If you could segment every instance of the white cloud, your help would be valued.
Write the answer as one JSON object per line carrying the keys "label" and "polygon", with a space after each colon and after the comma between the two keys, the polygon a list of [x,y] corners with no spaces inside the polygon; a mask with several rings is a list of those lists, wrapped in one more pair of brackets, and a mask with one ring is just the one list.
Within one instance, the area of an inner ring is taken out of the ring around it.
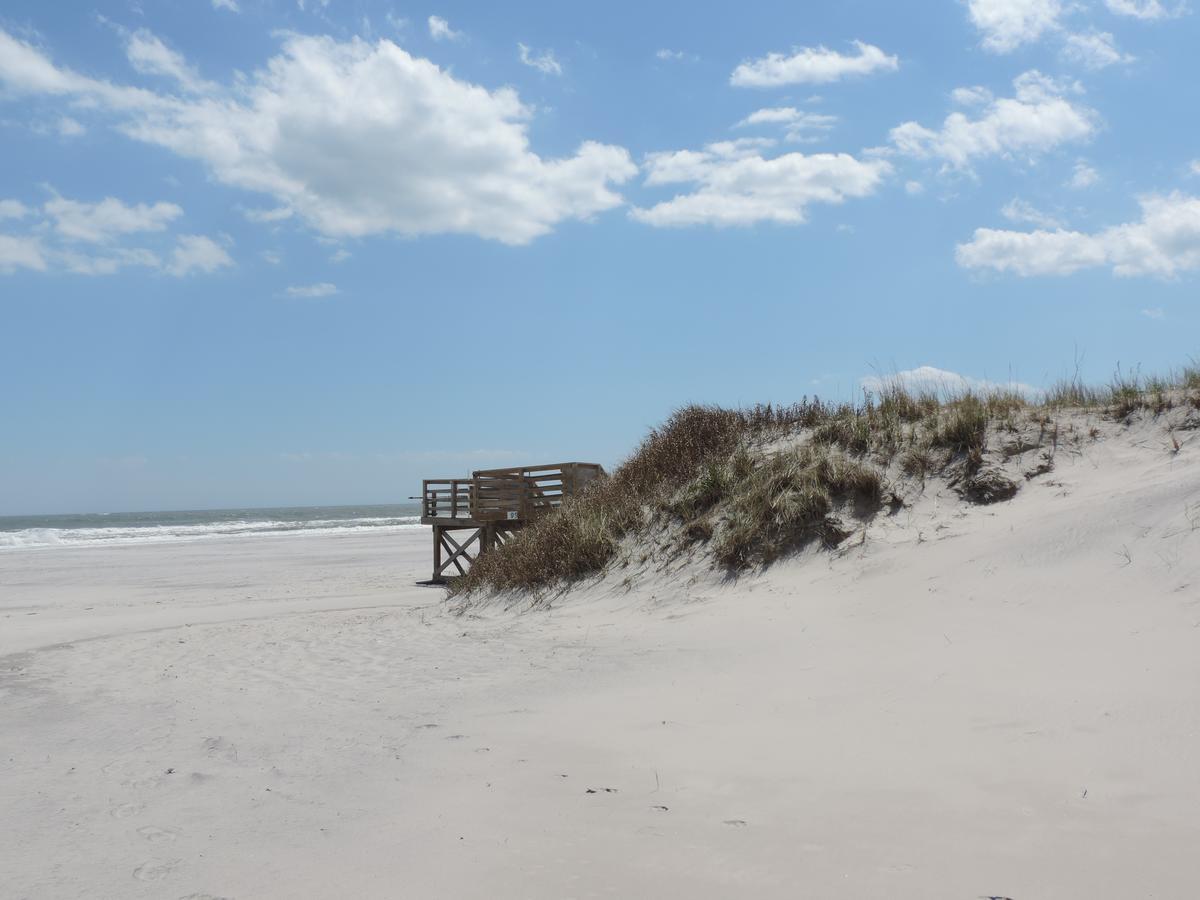
{"label": "white cloud", "polygon": [[1100,176],[1096,169],[1083,160],[1078,160],[1074,167],[1072,176],[1066,185],[1076,190],[1085,189],[1094,185],[1100,180]]}
{"label": "white cloud", "polygon": [[289,219],[294,215],[294,211],[288,207],[278,207],[269,209],[247,209],[243,211],[245,218],[250,221],[261,224],[268,223],[275,223]]}
{"label": "white cloud", "polygon": [[0,200],[0,220],[9,219],[20,219],[25,217],[29,212],[29,208],[19,201],[10,199]]}
{"label": "white cloud", "polygon": [[674,51],[666,48],[657,50],[655,55],[657,59],[664,61],[681,61],[689,57],[682,51]]}
{"label": "white cloud", "polygon": [[280,53],[230,91],[180,98],[96,81],[55,66],[37,50],[0,32],[0,82],[18,91],[87,101],[116,115],[124,134],[201,162],[220,183],[269,196],[325,236],[341,237],[388,233],[408,235],[459,233],[523,245],[566,220],[583,219],[623,203],[609,185],[623,183],[637,172],[626,149],[585,141],[573,156],[547,160],[530,151],[526,125],[532,114],[511,88],[490,90],[458,79],[429,61],[413,57],[393,42],[287,35]]}
{"label": "white cloud", "polygon": [[1119,15],[1129,16],[1144,20],[1155,20],[1182,15],[1186,12],[1186,5],[1182,3],[1171,9],[1164,6],[1160,0],[1106,0],[1106,6],[1112,12]]}
{"label": "white cloud", "polygon": [[931,394],[942,397],[954,397],[969,392],[987,394],[999,391],[1014,391],[1028,397],[1036,397],[1044,392],[1039,388],[1019,381],[996,381],[971,377],[954,372],[926,365],[884,376],[870,376],[860,379],[860,387],[876,395],[895,385],[915,394]]}
{"label": "white cloud", "polygon": [[1166,316],[1165,311],[1160,307],[1156,307],[1154,308],[1145,308],[1140,311],[1143,316],[1155,320],[1163,320]]}
{"label": "white cloud", "polygon": [[965,268],[988,268],[1024,276],[1047,275],[1065,275],[1087,268],[1110,267],[1116,276],[1151,275],[1167,279],[1200,267],[1200,199],[1176,192],[1166,195],[1151,195],[1140,199],[1142,215],[1140,221],[1114,226],[1093,234],[1065,230],[1018,232],[982,228],[976,230],[971,241],[957,246],[957,262]]}
{"label": "white cloud", "polygon": [[760,125],[784,125],[786,138],[791,141],[808,142],[816,139],[811,132],[821,133],[829,131],[837,123],[838,118],[832,115],[811,113],[798,110],[791,106],[759,109],[737,123],[735,127],[742,128]]}
{"label": "white cloud", "polygon": [[236,13],[240,11],[240,8],[236,0],[212,0],[212,5],[214,9],[224,9]]}
{"label": "white cloud", "polygon": [[523,43],[517,43],[520,62],[525,65],[536,69],[544,74],[561,75],[563,70],[561,65],[554,56],[552,51],[548,50],[540,55],[535,55],[528,46]]}
{"label": "white cloud", "polygon": [[54,226],[59,235],[68,240],[95,243],[110,242],[126,234],[162,231],[184,211],[174,203],[160,202],[150,205],[142,203],[130,206],[115,198],[109,197],[97,203],[80,202],[57,196],[45,203],[43,210],[47,217],[54,221]]}
{"label": "white cloud", "polygon": [[156,35],[145,29],[140,29],[128,35],[126,45],[126,55],[133,68],[141,74],[156,75],[174,80],[184,90],[190,93],[203,93],[211,90],[213,86],[200,77],[178,52],[166,46]]}
{"label": "white cloud", "polygon": [[1093,70],[1098,70],[1116,64],[1127,64],[1135,61],[1135,57],[1120,52],[1117,48],[1112,33],[1092,31],[1088,33],[1081,33],[1068,35],[1062,51],[1064,59]]}
{"label": "white cloud", "polygon": [[1189,165],[1189,170],[1192,175],[1196,176],[1200,176],[1200,159],[1196,159],[1191,161]]}
{"label": "white cloud", "polygon": [[968,0],[968,13],[973,24],[983,35],[983,45],[985,49],[995,53],[1008,53],[1022,45],[1036,41],[1046,33],[1057,29],[1059,21],[1065,10],[1061,0]]}
{"label": "white cloud", "polygon": [[163,105],[166,101],[149,91],[139,88],[117,86],[106,81],[88,78],[69,69],[56,67],[37,49],[0,29],[0,82],[15,93],[71,97],[84,106],[102,104],[114,110],[141,110]]}
{"label": "white cloud", "polygon": [[463,33],[452,29],[446,19],[432,14],[428,19],[428,27],[430,35],[435,41],[451,40],[450,41],[458,40],[463,37]]}
{"label": "white cloud", "polygon": [[281,254],[275,251],[262,251],[260,254],[261,258],[270,265],[279,265],[282,261],[283,258]]}
{"label": "white cloud", "polygon": [[892,167],[884,160],[861,161],[847,154],[814,154],[790,153],[768,159],[760,154],[769,141],[747,139],[708,145],[703,151],[681,151],[651,154],[645,162],[646,185],[693,184],[696,189],[650,207],[633,209],[630,216],[641,222],[660,227],[675,227],[695,225],[746,226],[759,222],[797,224],[805,221],[806,208],[812,203],[839,204],[846,199],[872,195]]}
{"label": "white cloud", "polygon": [[56,128],[60,136],[65,137],[75,137],[83,135],[86,131],[85,127],[75,119],[68,116],[63,116],[57,121]]}
{"label": "white cloud", "polygon": [[1081,141],[1090,137],[1096,129],[1097,114],[1086,107],[1074,103],[1066,96],[1075,86],[1061,84],[1033,70],[1014,79],[1015,97],[992,100],[975,120],[960,112],[951,113],[937,132],[910,120],[890,130],[890,138],[900,152],[919,158],[940,158],[948,169],[969,170],[973,159],[997,156],[1006,158],[1016,156],[1033,157],[1065,143]]}
{"label": "white cloud", "polygon": [[0,274],[11,274],[19,268],[25,268],[37,271],[46,271],[47,263],[40,242],[37,238],[0,234]]}
{"label": "white cloud", "polygon": [[338,248],[330,257],[330,261],[333,263],[342,263],[351,257],[351,253],[344,248]]}
{"label": "white cloud", "polygon": [[1001,214],[1010,221],[1017,223],[1029,223],[1043,229],[1057,229],[1062,227],[1061,222],[1053,217],[1039,210],[1028,202],[1019,198],[1012,198],[1001,210]]}
{"label": "white cloud", "polygon": [[289,297],[302,298],[322,298],[336,295],[340,292],[336,285],[326,282],[309,285],[299,286],[291,286],[286,289],[286,293]]}
{"label": "white cloud", "polygon": [[739,122],[736,127],[742,127],[760,124],[766,124],[789,123],[795,121],[801,114],[798,110],[792,107],[779,107],[777,108],[765,108],[757,110]]}
{"label": "white cloud", "polygon": [[67,199],[55,193],[40,209],[30,208],[15,200],[0,200],[0,219],[32,220],[26,235],[0,235],[0,273],[10,274],[19,267],[42,271],[64,271],[87,276],[112,275],[124,269],[138,267],[180,276],[195,271],[210,272],[233,263],[226,251],[212,239],[198,235],[182,235],[174,238],[172,251],[166,259],[145,246],[129,246],[120,242],[128,236],[162,232],[184,212],[172,203],[128,204],[111,196],[95,203]]}
{"label": "white cloud", "polygon": [[962,106],[981,106],[992,102],[994,96],[990,90],[981,86],[955,88],[951,94],[954,104]]}
{"label": "white cloud", "polygon": [[914,180],[910,180],[905,183],[905,192],[911,196],[914,196],[922,194],[925,188],[919,181]]}
{"label": "white cloud", "polygon": [[165,270],[170,274],[179,277],[196,272],[210,273],[220,268],[232,266],[233,261],[225,249],[208,237],[200,235],[180,235]]}
{"label": "white cloud", "polygon": [[769,87],[805,83],[817,84],[834,82],[848,76],[865,75],[878,71],[895,71],[899,65],[898,57],[886,54],[878,47],[854,40],[857,55],[846,55],[822,46],[798,48],[789,56],[778,53],[771,53],[759,59],[743,63],[734,70],[730,79],[731,85],[745,87]]}
{"label": "white cloud", "polygon": [[90,255],[71,249],[58,251],[54,255],[55,261],[72,273],[90,276],[105,276],[115,274],[124,268],[133,267],[159,268],[162,264],[157,255],[145,248],[110,248],[97,255]]}

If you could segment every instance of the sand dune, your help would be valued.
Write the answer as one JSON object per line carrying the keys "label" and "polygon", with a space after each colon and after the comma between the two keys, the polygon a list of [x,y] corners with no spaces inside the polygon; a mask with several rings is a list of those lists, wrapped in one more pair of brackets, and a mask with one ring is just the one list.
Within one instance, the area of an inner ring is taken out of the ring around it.
{"label": "sand dune", "polygon": [[1113,433],[1068,455],[1009,502],[978,508],[934,487],[894,517],[883,517],[836,555],[814,552],[730,583],[695,562],[641,575],[630,590],[611,578],[536,610],[489,608],[450,615],[439,592],[409,586],[427,569],[425,535],[251,539],[191,545],[0,554],[0,695],[3,709],[0,797],[10,828],[4,859],[5,896],[24,897],[823,897],[1182,897],[1194,889],[1200,818],[1200,431],[1187,432],[1178,453],[1149,427]]}

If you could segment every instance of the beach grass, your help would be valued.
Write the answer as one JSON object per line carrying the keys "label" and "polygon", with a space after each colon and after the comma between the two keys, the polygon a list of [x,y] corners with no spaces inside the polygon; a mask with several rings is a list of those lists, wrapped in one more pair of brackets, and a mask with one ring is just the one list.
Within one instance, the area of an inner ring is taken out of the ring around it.
{"label": "beach grass", "polygon": [[1121,423],[1142,410],[1154,416],[1181,403],[1200,409],[1200,366],[1193,363],[1165,376],[1144,377],[1137,371],[1117,371],[1107,385],[1086,385],[1076,376],[1033,396],[1005,386],[989,390],[912,389],[899,378],[887,379],[856,403],[832,403],[806,398],[792,405],[761,405],[739,409],[694,404],[681,408],[651,432],[613,473],[517,533],[506,545],[481,557],[450,589],[458,596],[548,590],[597,575],[610,565],[630,540],[655,534],[660,544],[705,546],[715,565],[732,573],[772,562],[815,542],[833,548],[850,533],[834,513],[849,508],[857,519],[869,519],[884,505],[892,480],[944,477],[967,502],[987,503],[1012,497],[1018,486],[983,464],[990,445],[999,441],[998,458],[1046,446],[1052,455],[1061,440],[1059,420],[1070,411],[1086,411]]}

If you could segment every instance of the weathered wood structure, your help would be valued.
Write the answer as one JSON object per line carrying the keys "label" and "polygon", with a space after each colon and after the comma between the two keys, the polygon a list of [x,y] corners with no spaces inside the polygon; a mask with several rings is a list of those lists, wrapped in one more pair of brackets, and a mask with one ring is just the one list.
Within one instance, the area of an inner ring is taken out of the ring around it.
{"label": "weathered wood structure", "polygon": [[516,531],[557,507],[596,478],[604,476],[604,469],[599,464],[573,462],[550,465],[481,470],[473,472],[469,479],[424,479],[422,487],[422,523],[433,526],[433,572],[430,583],[444,583],[450,578],[464,575],[475,559],[508,541]]}

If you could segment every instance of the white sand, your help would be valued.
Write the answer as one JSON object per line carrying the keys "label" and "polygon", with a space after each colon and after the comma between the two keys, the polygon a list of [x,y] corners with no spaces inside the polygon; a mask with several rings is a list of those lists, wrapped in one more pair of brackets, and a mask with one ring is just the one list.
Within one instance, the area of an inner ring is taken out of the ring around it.
{"label": "white sand", "polygon": [[1135,437],[1098,443],[997,507],[968,508],[934,495],[870,531],[865,543],[837,557],[814,553],[737,584],[660,577],[627,594],[603,585],[564,599],[551,611],[451,617],[440,610],[440,592],[410,586],[428,570],[426,536],[265,538],[154,547],[0,553],[0,724],[1,894],[19,898],[569,897],[1064,898],[1190,897],[1200,879],[1200,443],[1176,453]]}

